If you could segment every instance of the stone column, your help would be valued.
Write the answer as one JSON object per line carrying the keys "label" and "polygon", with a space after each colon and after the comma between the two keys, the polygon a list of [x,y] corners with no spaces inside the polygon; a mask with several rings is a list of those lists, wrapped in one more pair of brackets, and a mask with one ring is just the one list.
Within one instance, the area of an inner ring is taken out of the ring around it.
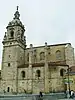
{"label": "stone column", "polygon": [[32,83],[32,58],[33,46],[34,45],[30,44],[29,57],[29,61],[28,74],[28,92],[30,92],[31,94],[32,90],[32,86],[33,88]]}
{"label": "stone column", "polygon": [[46,93],[49,92],[49,88],[48,81],[48,61],[47,57],[48,57],[47,47],[47,43],[45,41],[45,91]]}

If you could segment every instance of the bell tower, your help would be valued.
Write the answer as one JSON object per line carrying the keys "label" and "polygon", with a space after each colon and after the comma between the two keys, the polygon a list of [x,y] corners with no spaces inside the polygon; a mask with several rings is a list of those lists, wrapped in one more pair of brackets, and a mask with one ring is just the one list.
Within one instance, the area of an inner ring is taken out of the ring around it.
{"label": "bell tower", "polygon": [[15,12],[13,20],[10,22],[9,23],[7,27],[6,26],[7,32],[5,32],[3,43],[3,46],[6,42],[10,41],[8,42],[16,40],[21,42],[22,44],[26,46],[26,42],[24,34],[25,30],[24,26],[20,20],[19,16],[20,18],[20,15],[18,9],[18,5],[17,7],[17,11]]}
{"label": "bell tower", "polygon": [[18,76],[17,73],[18,75],[17,68],[18,66],[24,64],[25,59],[24,59],[26,44],[26,39],[24,35],[25,29],[25,28],[21,21],[20,20],[20,15],[18,10],[18,6],[17,5],[17,9],[14,15],[14,17],[12,21],[10,22],[9,23],[6,28],[7,29],[7,33],[6,31],[4,37],[2,44],[3,42],[3,50],[2,61],[2,65],[1,74],[2,78],[1,85],[2,89],[1,90],[3,91],[10,92],[14,91],[12,92],[17,92],[17,79],[18,81],[17,76]]}

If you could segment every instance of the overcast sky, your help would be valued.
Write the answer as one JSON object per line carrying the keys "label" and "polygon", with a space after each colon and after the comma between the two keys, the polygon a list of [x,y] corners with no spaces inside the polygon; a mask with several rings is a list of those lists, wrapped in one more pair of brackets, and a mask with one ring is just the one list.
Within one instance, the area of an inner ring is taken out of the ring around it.
{"label": "overcast sky", "polygon": [[18,5],[19,6],[20,18],[24,25],[25,25],[26,29],[25,35],[26,35],[27,44],[28,46],[31,42],[34,46],[44,45],[45,41],[49,44],[54,44],[67,42],[71,42],[73,47],[75,48],[75,0],[1,0],[0,5],[0,61],[1,63],[2,51],[2,42],[6,29],[7,24],[8,26],[9,20],[10,22],[13,18],[14,14],[16,10],[16,6]]}

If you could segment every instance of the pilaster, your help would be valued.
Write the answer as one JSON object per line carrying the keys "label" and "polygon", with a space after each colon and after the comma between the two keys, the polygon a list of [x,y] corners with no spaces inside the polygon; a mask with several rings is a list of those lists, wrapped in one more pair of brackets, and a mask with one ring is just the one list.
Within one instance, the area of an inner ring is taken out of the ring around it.
{"label": "pilaster", "polygon": [[32,92],[32,58],[33,46],[34,45],[30,44],[29,57],[29,61],[28,74],[28,92]]}
{"label": "pilaster", "polygon": [[47,48],[47,43],[45,41],[45,91],[46,93],[49,92],[48,79],[48,64],[47,59],[48,55]]}

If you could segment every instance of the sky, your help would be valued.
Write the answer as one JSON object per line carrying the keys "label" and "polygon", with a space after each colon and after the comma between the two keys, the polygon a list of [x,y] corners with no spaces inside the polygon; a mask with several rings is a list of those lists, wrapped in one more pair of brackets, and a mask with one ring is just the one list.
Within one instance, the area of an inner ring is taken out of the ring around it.
{"label": "sky", "polygon": [[9,21],[12,21],[14,14],[16,10],[16,6],[20,6],[19,7],[20,18],[22,22],[25,26],[26,31],[25,34],[28,47],[32,42],[33,46],[45,45],[44,44],[46,41],[48,45],[53,44],[54,44],[70,42],[75,49],[75,0],[1,0],[0,5],[0,64],[2,60],[2,42],[4,35],[7,30],[6,29],[7,24],[8,26]]}

